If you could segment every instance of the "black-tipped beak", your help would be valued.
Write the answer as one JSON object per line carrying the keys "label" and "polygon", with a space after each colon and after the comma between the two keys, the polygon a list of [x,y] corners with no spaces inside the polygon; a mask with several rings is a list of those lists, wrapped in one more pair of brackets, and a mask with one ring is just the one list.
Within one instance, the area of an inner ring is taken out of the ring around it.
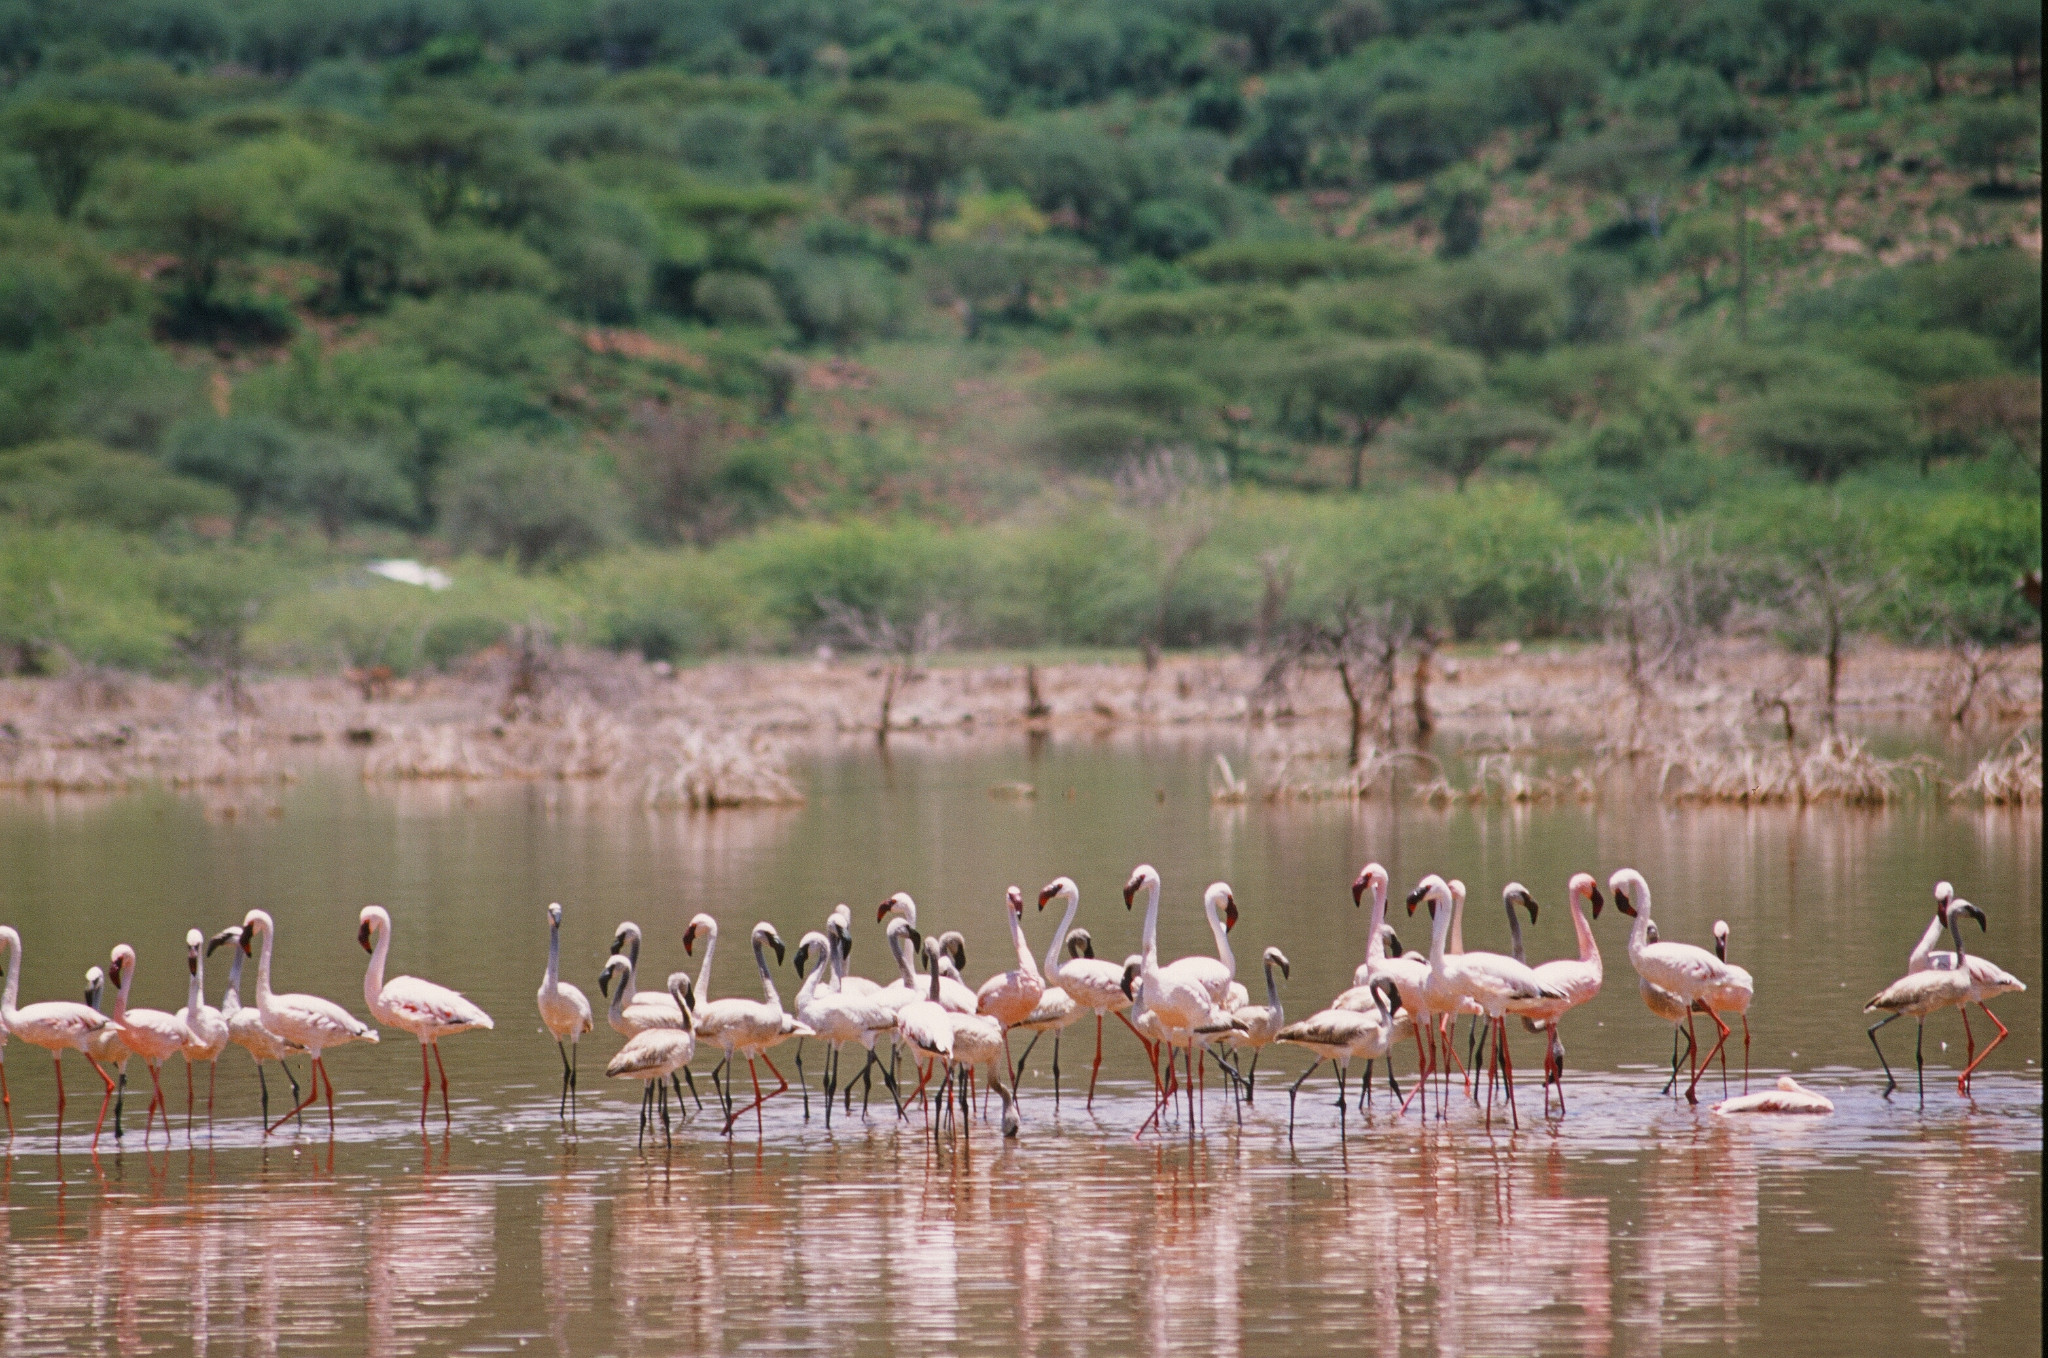
{"label": "black-tipped beak", "polygon": [[1956,911],[1967,915],[1976,920],[1980,925],[1980,932],[1988,932],[1988,922],[1985,911],[1973,903],[1963,902],[1951,908]]}
{"label": "black-tipped beak", "polygon": [[1139,968],[1133,967],[1127,967],[1120,982],[1120,988],[1126,999],[1135,1002],[1134,983]]}
{"label": "black-tipped beak", "polygon": [[1596,883],[1590,890],[1590,901],[1593,918],[1597,920],[1600,916],[1605,902],[1602,892]]}
{"label": "black-tipped beak", "polygon": [[1233,930],[1239,919],[1239,912],[1234,897],[1226,898],[1225,921],[1226,932]]}
{"label": "black-tipped beak", "polygon": [[608,965],[601,973],[598,983],[601,995],[608,998],[610,978],[614,971]]}
{"label": "black-tipped beak", "polygon": [[888,915],[893,904],[893,899],[884,901],[877,907],[876,918],[878,923],[882,922]]}
{"label": "black-tipped beak", "polygon": [[924,946],[924,941],[918,930],[914,927],[908,927],[906,936],[912,948],[914,954],[921,954]]}
{"label": "black-tipped beak", "polygon": [[236,942],[239,938],[241,931],[237,928],[229,928],[218,933],[209,939],[206,945],[206,953],[210,956],[222,945]]}
{"label": "black-tipped beak", "polygon": [[[698,931],[696,925],[692,924],[686,928],[682,941],[686,954],[692,956],[694,941]],[[617,951],[616,943],[613,952]]]}
{"label": "black-tipped beak", "polygon": [[242,929],[238,941],[241,950],[246,957],[252,955],[253,945],[253,930]]}
{"label": "black-tipped beak", "polygon": [[696,998],[692,981],[686,975],[679,985],[680,1003],[686,1012],[694,1013]]}
{"label": "black-tipped beak", "polygon": [[794,965],[795,972],[799,979],[803,978],[807,970],[811,946],[808,942],[799,945],[796,951]]}
{"label": "black-tipped beak", "polygon": [[372,951],[371,936],[372,932],[370,922],[364,921],[359,925],[358,936],[358,942],[365,952]]}
{"label": "black-tipped beak", "polygon": [[1123,899],[1127,909],[1132,908],[1137,886],[1136,881],[1127,881],[1122,890]]}
{"label": "black-tipped beak", "polygon": [[1616,888],[1614,892],[1615,907],[1622,913],[1631,917],[1636,917],[1638,913],[1630,901],[1625,891]]}
{"label": "black-tipped beak", "polygon": [[1367,877],[1362,874],[1353,881],[1351,892],[1355,907],[1362,905],[1362,898],[1368,883]]}
{"label": "black-tipped beak", "polygon": [[623,932],[616,935],[611,943],[609,951],[610,955],[618,955],[627,944],[627,937]]}
{"label": "black-tipped beak", "polygon": [[1374,980],[1371,984],[1374,994],[1381,1000],[1390,1016],[1400,1007],[1400,998],[1397,986],[1390,978],[1383,976]]}
{"label": "black-tipped beak", "polygon": [[1540,907],[1534,898],[1525,893],[1521,896],[1521,902],[1525,907],[1532,925],[1537,922]]}
{"label": "black-tipped beak", "polygon": [[196,976],[198,972],[199,962],[199,954],[196,948],[188,952],[188,974]]}
{"label": "black-tipped beak", "polygon": [[774,952],[778,966],[784,964],[785,954],[785,945],[778,935],[770,935],[767,941]]}
{"label": "black-tipped beak", "polygon": [[1037,900],[1038,909],[1042,911],[1050,900],[1058,894],[1053,887],[1047,886],[1038,893]]}
{"label": "black-tipped beak", "polygon": [[1283,957],[1276,959],[1277,963],[1284,977],[1291,979],[1291,969],[1288,961]]}

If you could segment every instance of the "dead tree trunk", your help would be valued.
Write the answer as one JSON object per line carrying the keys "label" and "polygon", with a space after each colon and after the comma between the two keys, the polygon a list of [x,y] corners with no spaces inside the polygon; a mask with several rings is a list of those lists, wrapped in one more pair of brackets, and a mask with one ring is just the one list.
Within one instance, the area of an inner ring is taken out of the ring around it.
{"label": "dead tree trunk", "polygon": [[1431,681],[1433,655],[1439,641],[1426,631],[1418,637],[1416,661],[1412,681],[1413,692],[1412,707],[1418,743],[1425,743],[1433,732],[1435,723],[1428,699],[1428,689]]}
{"label": "dead tree trunk", "polygon": [[1349,658],[1340,657],[1335,665],[1349,710],[1349,734],[1347,750],[1347,768],[1355,769],[1360,762],[1365,722],[1365,705],[1361,685],[1353,674]]}
{"label": "dead tree trunk", "polygon": [[1027,721],[1039,721],[1049,718],[1053,711],[1043,699],[1039,687],[1035,663],[1027,663],[1025,679],[1026,697],[1025,717]]}

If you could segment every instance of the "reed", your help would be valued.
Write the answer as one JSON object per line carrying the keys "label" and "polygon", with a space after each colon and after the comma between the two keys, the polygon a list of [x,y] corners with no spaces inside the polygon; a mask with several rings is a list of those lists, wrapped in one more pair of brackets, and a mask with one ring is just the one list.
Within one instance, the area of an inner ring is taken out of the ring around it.
{"label": "reed", "polygon": [[1679,739],[1659,749],[1658,793],[1664,800],[1678,804],[1732,803],[1742,805],[1833,802],[1856,806],[1884,806],[1901,795],[1908,777],[1926,772],[1921,760],[1891,761],[1874,756],[1860,739],[1832,733],[1810,748],[1786,743],[1759,744],[1739,734],[1719,745],[1708,745],[1698,735]]}
{"label": "reed", "polygon": [[1967,779],[1951,790],[1952,798],[1974,800],[1986,805],[2016,806],[2039,805],[2043,799],[2043,750],[2030,734],[2021,732],[2000,750],[1982,757]]}

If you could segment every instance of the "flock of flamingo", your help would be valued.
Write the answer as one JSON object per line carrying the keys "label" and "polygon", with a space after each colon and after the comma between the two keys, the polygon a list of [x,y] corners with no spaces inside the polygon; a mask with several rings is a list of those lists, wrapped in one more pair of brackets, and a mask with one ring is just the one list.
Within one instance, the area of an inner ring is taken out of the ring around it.
{"label": "flock of flamingo", "polygon": [[[683,1081],[702,1110],[690,1066],[700,1043],[721,1053],[710,1075],[728,1137],[739,1120],[791,1088],[768,1054],[792,1039],[806,1119],[810,1103],[801,1042],[814,1037],[827,1047],[821,1084],[828,1127],[837,1098],[850,1116],[857,1082],[865,1115],[877,1070],[901,1118],[915,1100],[932,1128],[973,1122],[976,1079],[1001,1099],[1003,1135],[1018,1134],[1017,1073],[1042,1035],[1053,1034],[1054,1099],[1058,1101],[1062,1031],[1092,1014],[1097,1029],[1087,1099],[1093,1105],[1106,1019],[1114,1015],[1140,1042],[1152,1066],[1155,1102],[1137,1137],[1183,1107],[1190,1131],[1202,1117],[1207,1065],[1218,1067],[1239,1109],[1254,1099],[1259,1056],[1275,1043],[1302,1049],[1314,1059],[1289,1088],[1289,1130],[1300,1088],[1326,1061],[1335,1070],[1341,1122],[1351,1062],[1365,1059],[1356,1105],[1363,1110],[1380,1060],[1403,1115],[1436,1084],[1438,1117],[1446,1116],[1453,1068],[1476,1103],[1474,1075],[1484,1057],[1488,1126],[1497,1083],[1517,1124],[1508,1018],[1543,1036],[1545,1116],[1564,1113],[1562,1022],[1601,991],[1604,967],[1593,927],[1606,902],[1594,877],[1581,871],[1567,885],[1578,955],[1531,965],[1524,954],[1519,913],[1536,921],[1539,903],[1518,881],[1503,889],[1513,955],[1464,949],[1464,884],[1430,873],[1405,898],[1408,915],[1426,905],[1431,925],[1427,955],[1405,950],[1388,922],[1389,873],[1370,862],[1351,883],[1354,906],[1373,901],[1365,955],[1349,987],[1308,1018],[1288,1022],[1279,989],[1292,964],[1278,947],[1263,949],[1263,1004],[1239,980],[1230,938],[1240,911],[1228,883],[1210,884],[1202,899],[1216,953],[1161,963],[1157,941],[1161,878],[1150,864],[1136,867],[1121,890],[1127,911],[1145,897],[1141,949],[1118,964],[1095,957],[1093,935],[1075,924],[1081,893],[1072,878],[1060,876],[1037,893],[1038,910],[1059,901],[1065,908],[1041,964],[1026,940],[1024,894],[1012,885],[1003,902],[1016,964],[969,989],[964,939],[955,931],[922,937],[915,900],[898,891],[876,910],[897,975],[885,983],[852,974],[852,911],[841,903],[796,946],[794,1009],[784,1007],[767,954],[784,963],[786,944],[769,922],[749,935],[763,998],[709,997],[718,921],[697,913],[681,936],[686,954],[705,947],[696,978],[676,970],[659,992],[636,988],[642,931],[621,923],[598,983],[610,1026],[627,1040],[606,1066],[608,1077],[643,1081],[639,1134],[672,1138],[669,1092],[686,1118]],[[7,978],[0,1000],[0,1102],[13,1133],[4,1044],[17,1037],[54,1055],[59,1135],[65,1106],[61,1054],[79,1052],[105,1084],[94,1145],[132,1057],[147,1067],[153,1088],[143,1130],[145,1147],[159,1109],[171,1134],[161,1068],[173,1055],[185,1058],[188,1129],[195,1109],[194,1065],[208,1062],[208,1118],[217,1060],[231,1043],[247,1050],[257,1066],[266,1137],[325,1095],[332,1135],[335,1104],[324,1053],[380,1034],[333,1000],[272,989],[273,918],[260,908],[211,938],[187,932],[188,1002],[175,1013],[130,1006],[138,956],[125,942],[87,976],[86,1002],[48,1001],[17,1007],[23,942],[15,928],[0,926]],[[1674,1030],[1670,1083],[1694,1103],[1700,1078],[1720,1056],[1725,1095],[1716,1113],[1832,1113],[1833,1103],[1784,1076],[1770,1092],[1747,1094],[1751,973],[1727,960],[1728,925],[1715,922],[1713,950],[1659,939],[1644,876],[1624,867],[1608,879],[1615,906],[1634,920],[1626,945],[1645,1006]],[[2008,1033],[1985,1002],[2027,988],[2016,977],[1965,949],[1961,920],[1989,928],[1984,911],[1938,882],[1933,915],[1900,978],[1864,1006],[1890,1094],[1898,1087],[1876,1033],[1901,1015],[1917,1020],[1916,1060],[1923,1102],[1925,1020],[1948,1007],[1961,1010],[1970,1051],[1957,1092]],[[421,1045],[423,1125],[437,1070],[445,1123],[451,1115],[439,1040],[494,1023],[460,992],[413,976],[385,977],[393,921],[375,904],[360,911],[358,941],[369,955],[363,998],[376,1023],[413,1033]],[[595,1026],[589,998],[561,975],[561,904],[548,905],[549,947],[537,1008],[562,1057],[559,1115],[570,1117],[577,1097],[577,1043]],[[1745,1094],[1725,1098],[1730,1017],[1743,1024]],[[225,944],[233,950],[221,1007],[205,1003],[204,959]],[[273,1060],[286,1070],[295,1104],[273,1122],[262,1067]],[[1412,1038],[1418,1074],[1405,1098],[1393,1073],[1392,1052]],[[1966,1010],[1976,1003],[1998,1035],[1978,1053]],[[897,1081],[898,1055],[907,1051],[919,1078],[907,1096]],[[240,1002],[243,961],[257,958],[254,1004]],[[739,1059],[747,1064],[753,1098],[741,1106],[732,1086]],[[1701,1058],[1693,1021],[1702,1015],[1714,1024],[1714,1045]],[[1474,1020],[1463,1061],[1452,1036],[1459,1014]],[[307,1057],[312,1079],[303,1096],[286,1060]],[[861,1069],[843,1080],[840,1062],[848,1045],[864,1050]],[[1009,1047],[1015,1033],[1031,1036],[1020,1064]],[[114,985],[111,1010],[100,1007],[106,981]],[[763,1092],[759,1064],[777,1083]],[[936,1114],[926,1092],[937,1075]]]}

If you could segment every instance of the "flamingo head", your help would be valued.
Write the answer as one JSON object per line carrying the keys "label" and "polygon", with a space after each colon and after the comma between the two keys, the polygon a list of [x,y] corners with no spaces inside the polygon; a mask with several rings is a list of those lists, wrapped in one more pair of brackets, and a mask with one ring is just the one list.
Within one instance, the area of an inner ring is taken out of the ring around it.
{"label": "flamingo head", "polygon": [[209,956],[221,946],[238,944],[244,932],[240,926],[231,926],[214,935],[206,944],[206,952]]}
{"label": "flamingo head", "polygon": [[1571,896],[1590,902],[1593,919],[1598,919],[1604,904],[1604,898],[1595,879],[1590,873],[1580,872],[1571,877],[1567,890]]}
{"label": "flamingo head", "polygon": [[185,941],[188,955],[188,974],[197,975],[205,939],[198,929],[188,929]]}
{"label": "flamingo head", "polygon": [[1262,955],[1265,965],[1278,967],[1284,977],[1291,977],[1291,964],[1282,950],[1277,947],[1270,946],[1265,948]]}
{"label": "flamingo head", "polygon": [[1980,932],[1988,932],[1988,920],[1982,908],[1964,899],[1955,898],[1947,909],[1950,916],[1965,915],[1975,919],[1980,925]]}
{"label": "flamingo head", "polygon": [[94,966],[89,968],[85,975],[86,987],[84,994],[84,1003],[97,1010],[100,1006],[105,980],[105,974],[101,968]]}
{"label": "flamingo head", "polygon": [[1041,889],[1038,895],[1038,907],[1041,911],[1052,899],[1078,896],[1078,888],[1071,878],[1064,876],[1056,878]]}
{"label": "flamingo head", "polygon": [[373,941],[378,933],[389,929],[390,917],[383,907],[375,905],[366,905],[359,915],[358,943],[366,953],[373,950]]}
{"label": "flamingo head", "polygon": [[1226,932],[1232,931],[1238,921],[1238,911],[1233,892],[1227,883],[1219,881],[1211,884],[1205,893],[1205,908],[1222,916]]}
{"label": "flamingo head", "polygon": [[1398,958],[1404,955],[1406,950],[1391,924],[1382,925],[1381,931],[1386,955],[1390,958]]}
{"label": "flamingo head", "polygon": [[1091,933],[1084,928],[1076,927],[1069,931],[1066,944],[1070,959],[1088,958],[1092,960],[1095,956]]}
{"label": "flamingo head", "polygon": [[716,921],[706,914],[700,913],[693,917],[686,927],[682,942],[687,955],[694,955],[694,941],[701,934],[714,941],[717,934]]}
{"label": "flamingo head", "polygon": [[1384,899],[1388,889],[1389,877],[1385,868],[1375,861],[1364,866],[1353,881],[1351,891],[1355,906],[1360,906],[1367,889],[1373,890],[1376,899]]}
{"label": "flamingo head", "polygon": [[811,963],[811,957],[814,952],[822,956],[831,945],[824,934],[814,931],[809,931],[801,937],[795,951],[794,968],[799,979],[804,977]]}
{"label": "flamingo head", "polygon": [[770,948],[774,952],[777,966],[784,964],[786,953],[786,948],[784,942],[772,925],[764,921],[756,925],[752,932],[753,941],[757,950],[764,946]]}
{"label": "flamingo head", "polygon": [[877,908],[876,918],[878,923],[888,918],[892,912],[897,914],[914,924],[916,917],[916,906],[912,897],[906,892],[899,891],[884,900]]}
{"label": "flamingo head", "polygon": [[562,919],[563,907],[558,901],[548,904],[546,910],[551,926],[559,927]]}
{"label": "flamingo head", "polygon": [[606,960],[598,982],[601,995],[609,997],[609,987],[615,974],[619,975],[622,986],[632,972],[634,966],[628,957],[613,955]]}
{"label": "flamingo head", "polygon": [[939,948],[952,962],[956,969],[963,971],[967,964],[967,955],[964,936],[954,930],[948,930],[938,936],[937,941]]}
{"label": "flamingo head", "polygon": [[1647,884],[1640,873],[1630,868],[1623,868],[1615,871],[1610,877],[1609,888],[1618,910],[1631,917],[1638,917],[1641,908],[1637,903],[1638,896],[1647,902],[1648,897]]}
{"label": "flamingo head", "polygon": [[1136,957],[1126,961],[1120,983],[1120,988],[1126,999],[1135,1002],[1136,998],[1135,990],[1137,980],[1142,970],[1142,961]]}
{"label": "flamingo head", "polygon": [[1391,978],[1385,975],[1374,978],[1370,983],[1370,988],[1376,1003],[1381,1009],[1384,1016],[1390,1018],[1400,1006],[1400,999],[1397,986]]}
{"label": "flamingo head", "polygon": [[1143,889],[1157,889],[1160,881],[1158,872],[1150,864],[1141,864],[1132,871],[1123,888],[1123,896],[1127,909],[1132,908],[1136,894]]}
{"label": "flamingo head", "polygon": [[108,971],[108,978],[117,990],[123,989],[131,979],[136,962],[136,953],[130,945],[124,943],[118,945],[112,950]]}
{"label": "flamingo head", "polygon": [[252,954],[256,937],[260,929],[266,936],[274,931],[274,923],[271,916],[261,908],[249,910],[241,927],[240,945],[245,956]]}
{"label": "flamingo head", "polygon": [[1440,905],[1447,906],[1451,903],[1453,890],[1438,874],[1429,874],[1422,879],[1406,898],[1408,913],[1412,916],[1418,904],[1427,902],[1432,920],[1436,917]]}
{"label": "flamingo head", "polygon": [[1021,919],[1023,911],[1023,897],[1020,886],[1013,884],[1006,888],[1005,896],[1007,908],[1012,916]]}
{"label": "flamingo head", "polygon": [[1528,890],[1520,882],[1510,882],[1504,890],[1504,899],[1511,910],[1516,905],[1522,906],[1526,911],[1532,925],[1538,921],[1539,905]]}
{"label": "flamingo head", "polygon": [[613,955],[630,950],[631,955],[637,960],[642,937],[641,930],[635,922],[623,921],[617,926],[610,950]]}
{"label": "flamingo head", "polygon": [[667,989],[685,1014],[694,1014],[695,998],[693,983],[687,972],[677,971],[668,976]]}
{"label": "flamingo head", "polygon": [[1946,880],[1936,881],[1933,890],[1933,895],[1936,902],[1938,911],[1945,912],[1949,904],[1955,897],[1955,891],[1951,883]]}

